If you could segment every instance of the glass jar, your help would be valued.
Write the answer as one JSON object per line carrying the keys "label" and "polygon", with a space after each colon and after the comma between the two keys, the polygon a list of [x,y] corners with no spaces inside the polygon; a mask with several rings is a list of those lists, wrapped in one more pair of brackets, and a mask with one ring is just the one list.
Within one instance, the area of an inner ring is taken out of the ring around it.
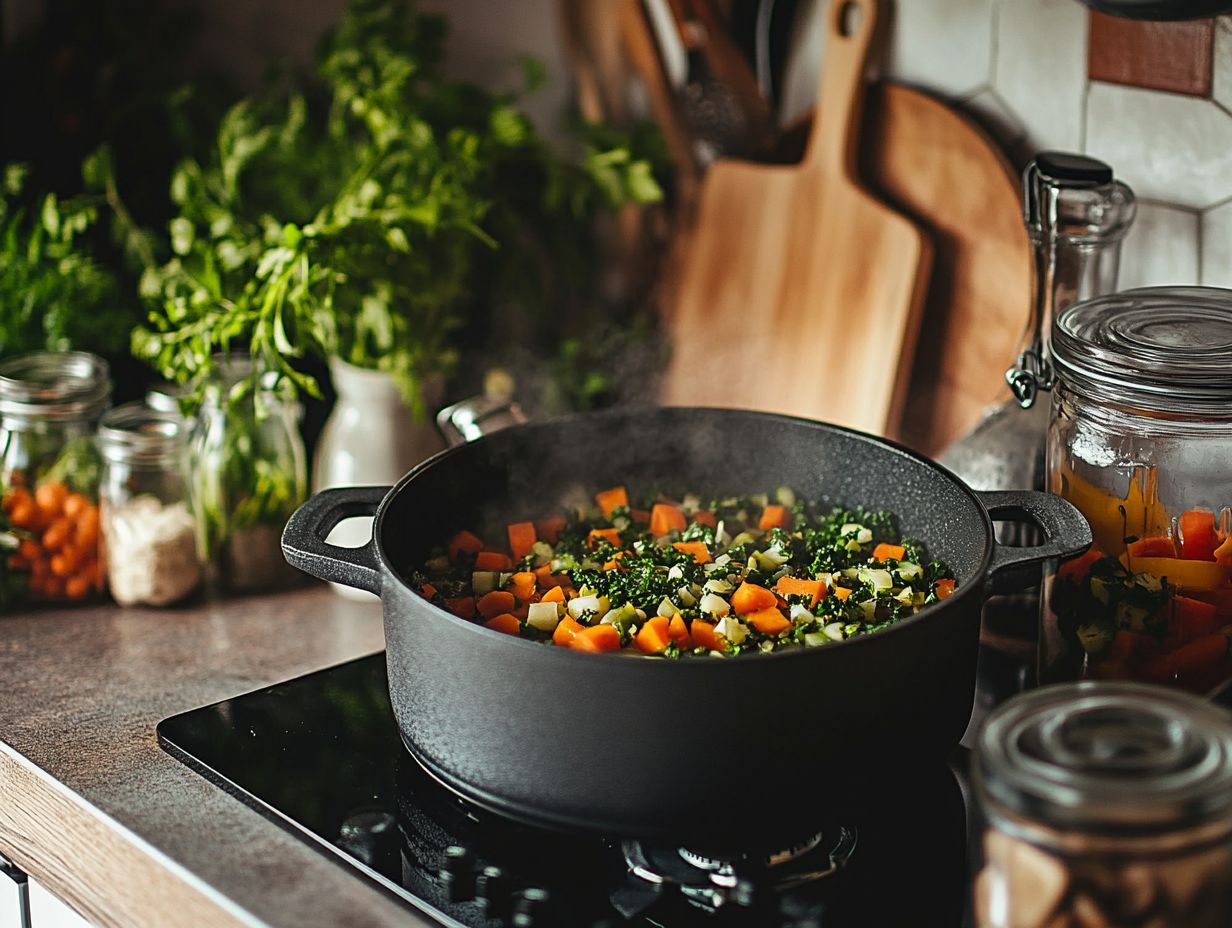
{"label": "glass jar", "polygon": [[1055,320],[1052,342],[1058,383],[1053,392],[1048,454],[1049,489],[1072,502],[1091,523],[1095,544],[1085,556],[1059,566],[1046,582],[1040,645],[1042,683],[1085,676],[1177,685],[1204,694],[1232,678],[1228,644],[1232,631],[1232,356],[1232,291],[1210,288],[1144,288],[1072,305]]}
{"label": "glass jar", "polygon": [[204,400],[195,420],[192,441],[192,498],[199,552],[211,584],[225,590],[240,592],[282,588],[296,582],[302,575],[288,565],[281,552],[281,535],[287,519],[307,497],[306,454],[298,429],[299,407],[285,382],[272,374],[259,374],[250,359],[233,357],[220,362],[218,376],[205,386]]}
{"label": "glass jar", "polygon": [[1190,695],[1144,685],[1087,682],[1047,687],[1013,698],[991,714],[977,739],[973,776],[983,837],[975,852],[974,912],[976,928],[1055,928],[1059,926],[1115,926],[1119,928],[1223,928],[1232,923],[1232,723],[1226,713]]}
{"label": "glass jar", "polygon": [[104,578],[99,555],[100,523],[98,507],[99,460],[93,436],[97,420],[109,403],[111,386],[107,363],[85,352],[35,352],[0,362],[0,551],[5,555],[0,570],[0,610],[23,600],[48,601],[84,600],[102,591]]}
{"label": "glass jar", "polygon": [[98,443],[103,462],[100,490],[104,559],[111,596],[122,605],[168,606],[184,599],[199,588],[202,572],[197,553],[195,526],[188,499],[187,462],[187,422],[176,412],[159,411],[137,401],[116,407],[103,416],[98,429]]}

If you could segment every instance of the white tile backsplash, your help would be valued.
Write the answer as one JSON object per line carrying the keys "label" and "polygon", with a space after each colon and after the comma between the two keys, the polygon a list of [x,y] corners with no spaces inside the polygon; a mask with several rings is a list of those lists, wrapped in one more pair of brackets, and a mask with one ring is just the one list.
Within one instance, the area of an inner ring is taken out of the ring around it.
{"label": "white tile backsplash", "polygon": [[1026,137],[1026,129],[1021,119],[997,93],[993,88],[986,88],[962,102],[962,108],[973,116],[1006,148],[1010,150],[1017,148]]}
{"label": "white tile backsplash", "polygon": [[1001,0],[997,9],[996,53],[993,85],[998,94],[1018,116],[1025,128],[1026,142],[1035,149],[1081,150],[1083,128],[1083,98],[1086,85],[1088,21],[1087,9],[1073,0]]}
{"label": "white tile backsplash", "polygon": [[1192,284],[1198,280],[1198,265],[1200,226],[1200,216],[1197,212],[1156,203],[1139,201],[1136,221],[1123,242],[1118,285],[1120,289],[1173,284]]}
{"label": "white tile backsplash", "polygon": [[1091,82],[1087,106],[1087,151],[1113,165],[1120,176],[1142,197],[1200,209],[1232,196],[1232,118],[1214,103],[1197,97]]}
{"label": "white tile backsplash", "polygon": [[1232,201],[1210,209],[1201,216],[1201,281],[1202,285],[1232,288]]}
{"label": "white tile backsplash", "polygon": [[993,0],[906,0],[893,4],[886,62],[888,72],[900,81],[926,87],[944,96],[958,97],[970,94],[987,84],[990,78],[993,46]]}

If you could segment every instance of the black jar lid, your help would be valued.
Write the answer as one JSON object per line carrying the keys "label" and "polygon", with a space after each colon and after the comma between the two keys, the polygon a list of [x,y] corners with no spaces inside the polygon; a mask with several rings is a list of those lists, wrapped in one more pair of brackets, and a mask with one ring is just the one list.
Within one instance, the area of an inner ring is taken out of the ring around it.
{"label": "black jar lid", "polygon": [[1110,836],[1152,835],[1195,827],[1232,818],[1232,715],[1190,694],[1137,684],[1084,682],[1045,687],[1014,698],[991,714],[979,735],[975,771],[982,798],[996,808],[1054,829]]}
{"label": "black jar lid", "polygon": [[1232,290],[1206,287],[1155,287],[1129,290],[1073,304],[1058,315],[1052,330],[1052,351],[1059,379],[1100,397],[1165,411],[1211,412],[1220,407],[1232,407]]}

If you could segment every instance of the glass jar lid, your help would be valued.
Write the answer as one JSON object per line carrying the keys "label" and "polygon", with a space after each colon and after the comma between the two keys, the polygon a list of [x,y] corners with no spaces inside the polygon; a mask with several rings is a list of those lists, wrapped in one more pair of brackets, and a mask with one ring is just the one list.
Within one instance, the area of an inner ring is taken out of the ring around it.
{"label": "glass jar lid", "polygon": [[17,356],[0,363],[0,415],[30,418],[65,419],[91,419],[99,415],[109,403],[111,388],[109,367],[103,359],[86,352],[33,352]]}
{"label": "glass jar lid", "polygon": [[1211,407],[1232,406],[1232,290],[1203,287],[1158,287],[1134,289],[1074,304],[1061,312],[1053,324],[1052,349],[1059,378],[1111,399],[1142,404],[1165,411],[1211,411]]}
{"label": "glass jar lid", "polygon": [[104,459],[119,463],[135,463],[158,464],[177,461],[186,446],[190,425],[178,412],[155,409],[139,400],[118,406],[108,411],[100,421],[97,436],[99,449]]}
{"label": "glass jar lid", "polygon": [[1064,830],[1116,836],[1153,835],[1185,829],[1232,817],[1232,716],[1194,696],[1157,687],[1125,683],[1087,682],[1046,687],[1014,698],[991,714],[979,736],[975,770],[978,787],[995,806],[1033,822]]}

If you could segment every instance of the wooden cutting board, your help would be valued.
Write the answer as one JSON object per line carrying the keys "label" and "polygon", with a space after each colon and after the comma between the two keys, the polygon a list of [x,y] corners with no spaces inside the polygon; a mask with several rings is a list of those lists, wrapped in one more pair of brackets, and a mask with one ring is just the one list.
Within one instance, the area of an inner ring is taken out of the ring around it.
{"label": "wooden cutting board", "polygon": [[881,83],[868,91],[860,167],[873,190],[922,226],[935,246],[933,266],[898,438],[925,453],[934,455],[973,426],[987,406],[1010,395],[1003,376],[1017,353],[1028,320],[1031,295],[1031,251],[1021,216],[1021,195],[1017,173],[987,134],[967,117],[925,93],[899,85]]}
{"label": "wooden cutting board", "polygon": [[902,410],[932,250],[918,226],[865,191],[856,170],[866,59],[882,0],[831,4],[826,16],[826,51],[819,93],[820,109],[802,161],[793,165],[762,165],[722,159],[711,165],[702,182],[695,223],[684,257],[668,318],[673,354],[663,389],[664,402],[764,409],[822,419],[880,433],[894,434]]}

